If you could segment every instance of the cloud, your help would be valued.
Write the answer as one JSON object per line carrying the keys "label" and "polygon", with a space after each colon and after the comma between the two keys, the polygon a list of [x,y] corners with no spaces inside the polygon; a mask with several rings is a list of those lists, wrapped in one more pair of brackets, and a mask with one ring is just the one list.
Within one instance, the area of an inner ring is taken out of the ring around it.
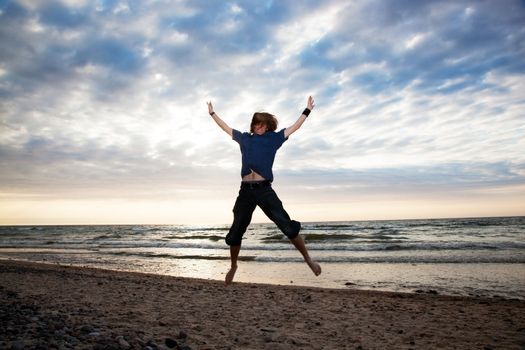
{"label": "cloud", "polygon": [[[334,29],[303,53],[303,66],[337,72],[350,69],[357,72],[352,85],[365,89],[369,93],[376,93],[390,89],[404,88],[417,79],[420,92],[434,93],[436,87],[451,79],[462,78],[463,84],[457,85],[457,90],[482,85],[480,80],[486,74],[495,70],[503,72],[523,72],[523,45],[517,42],[523,19],[523,5],[517,2],[497,3],[490,2],[458,3],[440,1],[419,3],[372,1],[358,5],[345,7]],[[376,64],[370,69],[366,69],[371,63]],[[442,92],[455,92],[454,88]]]}
{"label": "cloud", "polygon": [[239,179],[240,159],[238,147],[207,117],[205,101],[212,99],[219,115],[235,128],[246,131],[253,111],[264,110],[277,114],[282,128],[294,123],[311,93],[318,105],[305,124],[280,150],[276,162],[276,180],[304,186],[336,185],[342,195],[357,187],[367,191],[407,189],[511,186],[523,183],[524,148],[523,101],[525,65],[525,9],[521,1],[423,1],[381,1],[327,2],[257,1],[220,2],[160,1],[9,1],[0,3],[0,136],[1,192],[67,194],[76,189],[77,196],[110,193],[131,196],[159,187],[193,191],[202,182],[215,189]]}
{"label": "cloud", "polygon": [[74,28],[82,26],[88,19],[88,14],[82,9],[71,8],[59,2],[53,1],[40,8],[39,15],[41,23],[45,25],[48,25],[59,28]]}

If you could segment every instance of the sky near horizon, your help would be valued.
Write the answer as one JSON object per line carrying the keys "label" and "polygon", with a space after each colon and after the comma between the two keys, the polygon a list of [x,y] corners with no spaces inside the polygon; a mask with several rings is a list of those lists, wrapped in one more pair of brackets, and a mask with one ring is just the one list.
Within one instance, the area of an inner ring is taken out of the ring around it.
{"label": "sky near horizon", "polygon": [[[359,220],[450,217],[525,215],[525,3],[521,1],[408,1],[404,0],[338,1],[56,1],[0,1],[0,224],[76,224],[117,223],[228,224],[240,180],[240,148],[208,117],[206,101],[212,101],[217,113],[232,127],[246,132],[253,112],[267,110],[279,118],[279,129],[291,125],[300,115],[310,94],[317,104],[307,122],[279,149],[274,166],[274,186],[292,217],[300,221]],[[253,221],[266,221],[259,209]]]}

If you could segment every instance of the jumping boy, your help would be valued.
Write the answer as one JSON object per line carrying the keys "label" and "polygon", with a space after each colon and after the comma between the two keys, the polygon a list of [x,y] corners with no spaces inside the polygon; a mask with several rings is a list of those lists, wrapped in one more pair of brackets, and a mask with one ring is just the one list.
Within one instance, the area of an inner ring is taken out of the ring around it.
{"label": "jumping boy", "polygon": [[239,143],[242,156],[242,165],[241,174],[242,180],[240,190],[233,209],[234,221],[226,237],[226,242],[230,247],[231,267],[225,278],[226,285],[231,284],[237,269],[237,262],[241,247],[242,238],[251,221],[253,212],[258,205],[267,215],[290,240],[302,255],[305,261],[317,277],[321,272],[321,266],[310,258],[303,239],[299,234],[301,223],[291,219],[283,207],[282,203],[271,186],[273,179],[272,168],[276,152],[292,133],[298,130],[307,118],[315,104],[313,98],[309,96],[306,108],[296,122],[291,126],[276,132],[278,122],[274,115],[263,112],[254,113],[251,123],[250,132],[243,133],[228,126],[214,111],[212,103],[208,102],[208,112],[221,129],[225,131],[233,140]]}

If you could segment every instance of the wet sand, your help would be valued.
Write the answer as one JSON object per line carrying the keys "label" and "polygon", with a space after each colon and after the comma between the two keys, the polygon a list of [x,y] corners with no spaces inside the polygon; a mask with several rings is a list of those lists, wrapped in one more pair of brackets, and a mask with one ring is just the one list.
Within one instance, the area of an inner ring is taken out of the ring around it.
{"label": "wet sand", "polygon": [[496,298],[455,297],[429,294],[417,294],[237,283],[226,287],[223,282],[158,275],[4,260],[0,260],[1,327],[0,348],[34,348],[39,346],[51,348],[100,349],[108,348],[161,349],[170,347],[181,349],[400,349],[525,349],[525,301]]}

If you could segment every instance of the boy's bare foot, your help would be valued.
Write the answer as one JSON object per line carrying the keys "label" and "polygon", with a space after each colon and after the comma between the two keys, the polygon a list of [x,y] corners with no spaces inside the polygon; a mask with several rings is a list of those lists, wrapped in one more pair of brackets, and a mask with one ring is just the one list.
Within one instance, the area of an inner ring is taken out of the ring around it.
{"label": "boy's bare foot", "polygon": [[311,259],[307,259],[306,262],[316,276],[319,276],[321,273],[321,269],[320,265],[313,260]]}
{"label": "boy's bare foot", "polygon": [[226,285],[230,285],[232,282],[237,269],[236,265],[235,267],[231,267],[231,268],[227,274],[225,278],[225,283]]}

